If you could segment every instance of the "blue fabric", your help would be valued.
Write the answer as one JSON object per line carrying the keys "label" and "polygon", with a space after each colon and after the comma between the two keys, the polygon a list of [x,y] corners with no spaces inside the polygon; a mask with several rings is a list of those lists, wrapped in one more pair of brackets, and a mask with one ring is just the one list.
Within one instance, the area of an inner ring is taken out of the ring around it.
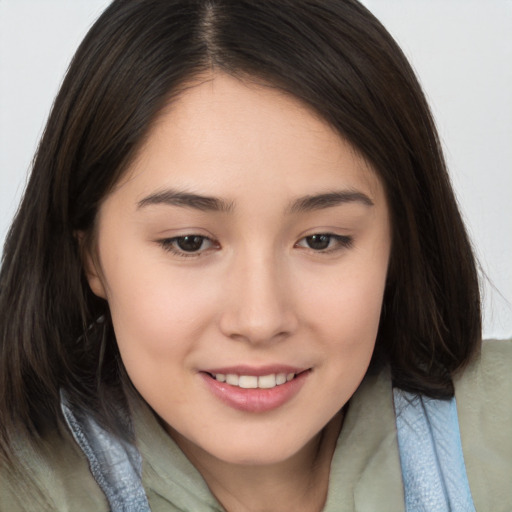
{"label": "blue fabric", "polygon": [[136,447],[119,439],[103,429],[92,417],[82,411],[73,408],[67,399],[65,392],[61,391],[61,408],[65,419],[76,441],[88,459],[92,474],[105,495],[111,508],[111,512],[150,512],[149,504],[142,483],[142,459]]}
{"label": "blue fabric", "polygon": [[460,436],[455,398],[448,400],[435,400],[394,389],[394,395],[398,440],[404,487],[407,512],[475,512],[465,467]]}
{"label": "blue fabric", "polygon": [[[399,449],[405,496],[406,512],[475,512],[464,463],[455,400],[435,400],[394,389],[394,400]],[[91,472],[107,498],[112,512],[151,512],[142,483],[142,458],[136,447],[113,436],[96,423],[86,412],[73,408],[68,401],[65,393],[61,391],[61,407],[67,423],[76,441],[89,461]]]}

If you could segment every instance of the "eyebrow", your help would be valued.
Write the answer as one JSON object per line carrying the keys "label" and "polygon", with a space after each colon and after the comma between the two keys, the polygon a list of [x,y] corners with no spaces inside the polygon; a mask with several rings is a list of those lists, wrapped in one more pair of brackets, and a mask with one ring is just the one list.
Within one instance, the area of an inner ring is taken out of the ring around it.
{"label": "eyebrow", "polygon": [[348,203],[352,203],[357,202],[369,207],[375,206],[374,205],[373,201],[365,194],[359,191],[353,190],[344,190],[340,191],[336,191],[314,195],[310,195],[299,198],[292,202],[288,209],[289,213],[300,213],[324,209],[333,207]]}
{"label": "eyebrow", "polygon": [[152,205],[165,205],[191,208],[203,211],[230,212],[233,208],[233,203],[218,198],[212,197],[169,189],[154,193],[144,198],[138,202],[137,207],[142,208]]}
{"label": "eyebrow", "polygon": [[[230,212],[234,209],[234,203],[219,198],[174,190],[171,188],[148,195],[137,203],[137,208],[143,208],[152,205],[162,205],[175,206],[196,209],[201,211]],[[286,210],[290,213],[301,213],[329,208],[344,204],[357,202],[369,207],[374,205],[373,201],[365,194],[359,191],[351,190],[343,190],[300,197],[292,202]]]}

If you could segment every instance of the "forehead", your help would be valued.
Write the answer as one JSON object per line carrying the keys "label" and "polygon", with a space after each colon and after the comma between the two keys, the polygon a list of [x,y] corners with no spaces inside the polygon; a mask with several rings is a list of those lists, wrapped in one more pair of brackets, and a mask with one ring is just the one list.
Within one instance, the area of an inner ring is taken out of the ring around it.
{"label": "forehead", "polygon": [[209,187],[211,193],[224,195],[228,184],[230,189],[237,191],[266,184],[268,189],[299,196],[307,186],[326,190],[335,186],[362,187],[372,194],[378,194],[381,187],[379,178],[365,159],[327,123],[310,108],[295,98],[273,87],[220,74],[199,78],[183,90],[162,112],[153,124],[135,159],[119,182],[119,188],[135,180],[145,192],[152,187],[195,188],[197,184]]}

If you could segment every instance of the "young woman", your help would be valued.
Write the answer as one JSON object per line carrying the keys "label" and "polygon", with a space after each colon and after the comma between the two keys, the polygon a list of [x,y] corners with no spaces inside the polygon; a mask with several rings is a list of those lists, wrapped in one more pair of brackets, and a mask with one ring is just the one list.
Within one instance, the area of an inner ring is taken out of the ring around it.
{"label": "young woman", "polygon": [[451,188],[431,116],[413,72],[396,44],[373,16],[355,0],[273,0],[115,0],[93,26],[75,56],[49,118],[23,201],[5,243],[1,280],[0,510],[161,511],[167,510],[294,511],[506,510],[512,501],[509,477],[512,468],[510,342],[481,344],[478,281],[474,258]]}

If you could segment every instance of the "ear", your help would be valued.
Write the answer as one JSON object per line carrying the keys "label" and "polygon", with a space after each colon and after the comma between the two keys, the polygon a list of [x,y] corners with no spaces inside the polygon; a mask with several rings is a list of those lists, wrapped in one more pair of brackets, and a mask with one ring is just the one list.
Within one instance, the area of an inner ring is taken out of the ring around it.
{"label": "ear", "polygon": [[96,248],[96,244],[92,243],[86,233],[82,232],[76,232],[75,235],[79,244],[83,268],[89,285],[92,291],[95,295],[104,299],[107,299],[107,297],[98,256]]}

